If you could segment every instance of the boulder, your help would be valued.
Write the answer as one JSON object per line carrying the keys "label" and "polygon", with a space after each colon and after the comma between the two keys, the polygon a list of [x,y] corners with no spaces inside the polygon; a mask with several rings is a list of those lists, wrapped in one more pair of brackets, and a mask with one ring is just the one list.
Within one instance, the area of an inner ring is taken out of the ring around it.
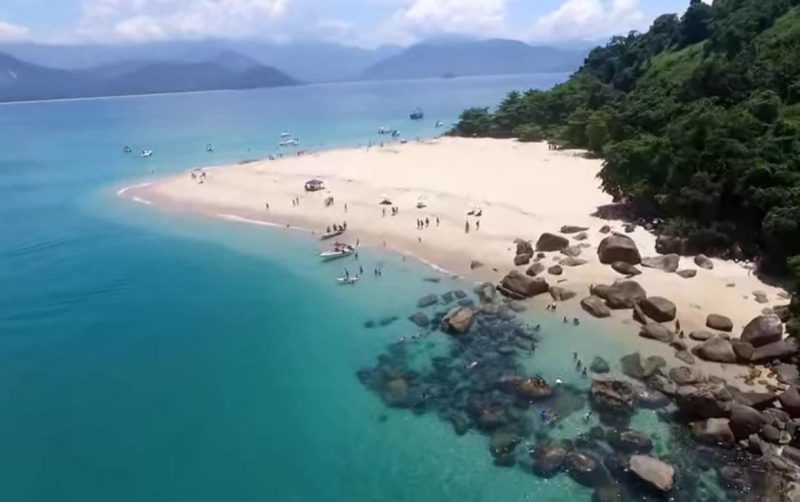
{"label": "boulder", "polygon": [[652,442],[645,433],[629,429],[620,431],[612,430],[607,437],[608,443],[617,451],[628,454],[647,453],[651,451],[653,447]]}
{"label": "boulder", "polygon": [[589,237],[588,233],[584,232],[581,232],[574,236],[574,239],[577,241],[583,241],[588,239]]}
{"label": "boulder", "polygon": [[791,316],[790,305],[777,305],[772,308],[774,314],[779,317],[780,321],[784,323],[788,322]]}
{"label": "boulder", "polygon": [[514,269],[505,276],[501,282],[500,292],[514,299],[519,299],[530,298],[537,295],[545,293],[549,291],[549,286],[545,279],[537,278],[532,278],[522,274]]}
{"label": "boulder", "polygon": [[[619,486],[610,483],[609,485],[599,486],[595,488],[592,497],[592,502],[622,502],[625,500],[622,491]],[[627,463],[625,467],[627,470]]]}
{"label": "boulder", "polygon": [[559,265],[554,265],[548,268],[548,273],[552,275],[562,275],[563,273],[563,268]]}
{"label": "boulder", "polygon": [[434,294],[429,294],[419,299],[417,303],[417,308],[425,308],[434,305],[438,303],[439,299],[438,295]]}
{"label": "boulder", "polygon": [[605,300],[607,297],[611,286],[603,284],[591,284],[589,290],[590,294],[601,298]]}
{"label": "boulder", "polygon": [[567,454],[567,450],[563,444],[548,444],[546,445],[537,445],[531,454],[532,462],[531,466],[534,473],[540,477],[549,478],[556,475],[564,468]]}
{"label": "boulder", "polygon": [[668,406],[671,402],[670,398],[662,392],[657,390],[653,390],[643,387],[638,389],[636,394],[639,405],[645,408],[654,409],[662,408]]}
{"label": "boulder", "polygon": [[692,331],[689,335],[690,339],[698,341],[705,341],[717,335],[714,334],[714,333],[706,331]]}
{"label": "boulder", "polygon": [[737,361],[743,364],[746,364],[752,361],[753,351],[754,353],[754,347],[750,343],[739,340],[732,340],[731,343],[733,350],[737,357]]}
{"label": "boulder", "polygon": [[496,296],[496,287],[490,282],[485,282],[475,286],[474,291],[478,297],[481,303],[489,303],[493,302]]}
{"label": "boulder", "polygon": [[629,467],[630,472],[643,482],[661,492],[667,493],[671,491],[673,487],[675,475],[675,469],[670,465],[662,461],[647,455],[633,455],[630,460]]}
{"label": "boulder", "polygon": [[604,412],[621,415],[631,415],[634,410],[636,395],[633,388],[630,383],[619,380],[615,380],[600,376],[595,376],[592,381],[591,388],[592,403],[599,411]]}
{"label": "boulder", "polygon": [[588,261],[584,259],[573,257],[567,257],[559,261],[559,265],[566,267],[576,267],[584,265],[588,263]]}
{"label": "boulder", "polygon": [[660,324],[646,324],[640,329],[639,336],[650,339],[656,340],[665,343],[669,343],[673,341],[674,337],[674,333],[668,328]]}
{"label": "boulder", "polygon": [[532,256],[531,254],[517,254],[514,259],[513,262],[515,266],[521,266],[529,264],[531,260]]}
{"label": "boulder", "polygon": [[562,236],[550,233],[544,233],[539,238],[536,244],[536,251],[546,252],[559,251],[566,249],[569,245],[569,240]]}
{"label": "boulder", "polygon": [[529,268],[526,271],[526,275],[533,277],[534,277],[541,273],[545,270],[545,266],[542,264],[538,262],[531,264]]}
{"label": "boulder", "polygon": [[621,261],[616,261],[611,264],[612,269],[619,273],[629,277],[635,276],[641,274],[641,271],[634,265],[630,263]]}
{"label": "boulder", "polygon": [[711,418],[704,421],[696,422],[692,424],[692,434],[695,439],[706,444],[715,445],[732,446],[735,440],[735,437],[730,427],[730,421],[726,418]]}
{"label": "boulder", "polygon": [[676,307],[674,303],[667,299],[662,297],[655,296],[653,297],[647,297],[639,302],[639,307],[641,308],[645,315],[657,322],[668,322],[674,320],[676,316]]}
{"label": "boulder", "polygon": [[605,304],[602,298],[592,295],[584,298],[580,302],[583,309],[594,317],[601,318],[609,317],[611,313],[610,309]]}
{"label": "boulder", "polygon": [[595,356],[592,361],[590,365],[590,369],[593,373],[602,374],[607,373],[611,370],[608,362],[599,356]]}
{"label": "boulder", "polygon": [[756,302],[762,304],[768,303],[769,301],[767,294],[763,291],[758,290],[753,292],[753,295]]}
{"label": "boulder", "polygon": [[673,273],[678,270],[680,259],[679,255],[675,254],[669,254],[665,255],[652,257],[644,257],[641,262],[642,266],[656,269],[664,271],[664,272]]}
{"label": "boulder", "polygon": [[759,411],[751,407],[738,404],[731,406],[731,412],[729,426],[736,440],[745,439],[752,434],[758,434],[765,423],[765,418]]}
{"label": "boulder", "polygon": [[702,382],[704,379],[704,375],[697,369],[684,366],[670,368],[669,375],[670,379],[679,385],[684,385]]}
{"label": "boulder", "polygon": [[470,263],[470,270],[474,270],[483,267],[484,265],[483,263],[477,260],[471,260]]}
{"label": "boulder", "polygon": [[567,471],[570,477],[576,482],[585,486],[593,487],[605,484],[608,476],[601,462],[593,456],[587,452],[573,451],[567,454],[566,461]]}
{"label": "boulder", "polygon": [[666,362],[661,356],[652,356],[642,359],[638,352],[620,357],[621,368],[624,374],[634,379],[645,380],[658,373],[660,369],[666,366]]}
{"label": "boulder", "polygon": [[679,276],[685,279],[688,279],[693,278],[697,275],[697,271],[693,269],[686,269],[682,270],[679,270],[675,273]]}
{"label": "boulder", "polygon": [[409,317],[409,320],[421,328],[425,328],[429,326],[430,320],[428,316],[423,311],[419,311]]}
{"label": "boulder", "polygon": [[693,349],[693,354],[704,360],[708,361],[724,363],[733,363],[737,362],[737,356],[733,349],[731,342],[719,336],[714,336]]}
{"label": "boulder", "polygon": [[744,341],[751,343],[754,347],[758,347],[781,340],[783,333],[783,325],[778,317],[774,315],[761,315],[750,321],[744,328],[740,338]]}
{"label": "boulder", "polygon": [[708,382],[710,383],[699,383],[691,385],[684,385],[677,388],[675,395],[676,403],[679,409],[689,416],[703,418],[712,418],[727,417],[732,403],[733,397],[724,384]]}
{"label": "boulder", "polygon": [[449,311],[442,320],[442,329],[447,332],[457,335],[463,334],[467,332],[471,326],[475,312],[472,308],[466,307],[456,307]]}
{"label": "boulder", "polygon": [[623,229],[625,233],[631,233],[635,231],[636,227],[636,225],[632,223],[627,223],[623,225]]}
{"label": "boulder", "polygon": [[397,378],[387,382],[383,392],[383,397],[387,405],[401,407],[408,404],[409,394],[409,387],[407,382],[402,378]]}
{"label": "boulder", "polygon": [[712,270],[714,267],[713,261],[704,254],[699,254],[694,257],[694,263],[700,268],[708,270]]}
{"label": "boulder", "polygon": [[685,350],[679,350],[675,352],[674,357],[690,365],[695,365],[695,359],[692,354]]}
{"label": "boulder", "polygon": [[551,286],[549,291],[551,296],[553,300],[561,302],[563,301],[567,301],[575,297],[577,293],[568,289],[561,287],[555,286]]}
{"label": "boulder", "polygon": [[624,280],[616,282],[609,287],[606,294],[606,302],[609,307],[613,309],[626,309],[631,308],[646,297],[646,292],[637,282],[630,280]]}
{"label": "boulder", "polygon": [[515,242],[516,248],[516,255],[527,255],[534,256],[534,248],[530,242],[522,239],[515,239],[514,244]]}
{"label": "boulder", "polygon": [[613,233],[602,240],[598,247],[598,256],[601,263],[606,264],[611,264],[615,262],[625,262],[634,265],[641,263],[641,257],[638,249],[633,239],[623,234]]}
{"label": "boulder", "polygon": [[758,347],[753,350],[749,361],[758,364],[769,362],[776,360],[784,361],[789,359],[796,355],[800,352],[800,348],[796,338],[789,337],[783,340]]}
{"label": "boulder", "polygon": [[733,327],[733,323],[729,317],[718,314],[708,314],[706,321],[706,326],[712,329],[725,332],[731,332]]}
{"label": "boulder", "polygon": [[588,231],[588,227],[584,227],[572,225],[565,225],[560,228],[560,233],[565,234],[571,234]]}
{"label": "boulder", "polygon": [[582,253],[583,249],[581,246],[577,245],[572,245],[574,246],[570,246],[565,249],[561,251],[561,253],[569,257],[576,257],[580,255]]}
{"label": "boulder", "polygon": [[507,467],[513,465],[515,460],[513,453],[520,441],[519,436],[512,431],[507,429],[495,430],[491,435],[489,448],[494,460],[495,465]]}
{"label": "boulder", "polygon": [[503,381],[500,384],[501,387],[511,392],[520,398],[529,401],[541,400],[551,397],[554,393],[552,386],[542,379],[532,377],[521,379],[517,378]]}
{"label": "boulder", "polygon": [[603,225],[599,230],[600,233],[607,234],[611,231],[611,229],[609,225]]}
{"label": "boulder", "polygon": [[783,409],[793,417],[800,417],[800,394],[797,387],[793,386],[788,389],[778,396],[778,399]]}

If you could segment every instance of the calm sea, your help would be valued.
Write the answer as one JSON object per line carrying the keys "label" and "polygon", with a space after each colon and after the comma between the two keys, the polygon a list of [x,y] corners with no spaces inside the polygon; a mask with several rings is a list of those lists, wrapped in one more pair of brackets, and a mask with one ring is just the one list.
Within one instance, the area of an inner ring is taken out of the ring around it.
{"label": "calm sea", "polygon": [[[587,500],[592,492],[562,475],[546,482],[520,470],[493,467],[484,435],[455,436],[450,425],[436,418],[387,409],[355,376],[399,337],[415,333],[406,318],[422,294],[466,287],[421,265],[376,252],[362,251],[361,261],[370,269],[379,263],[385,270],[382,280],[365,280],[354,289],[335,286],[336,269],[317,263],[314,242],[305,236],[271,229],[165,213],[116,198],[116,189],[136,181],[198,165],[239,161],[273,154],[282,131],[291,131],[309,150],[365,143],[379,126],[397,128],[408,138],[436,135],[435,121],[453,122],[465,106],[491,106],[510,90],[552,86],[566,75],[523,76],[401,82],[336,84],[242,92],[225,92],[0,106],[0,499],[6,501],[372,501]],[[545,331],[553,331],[529,365],[550,378],[570,367],[572,350],[616,355],[613,343],[597,349],[591,326],[568,330],[545,318]],[[121,152],[124,144],[156,152],[148,160]],[[401,319],[385,327],[366,329],[363,322],[397,315]],[[417,105],[425,109],[426,120],[413,123],[406,118]],[[204,152],[207,142],[215,144],[215,153]],[[577,374],[563,376],[580,384]]]}

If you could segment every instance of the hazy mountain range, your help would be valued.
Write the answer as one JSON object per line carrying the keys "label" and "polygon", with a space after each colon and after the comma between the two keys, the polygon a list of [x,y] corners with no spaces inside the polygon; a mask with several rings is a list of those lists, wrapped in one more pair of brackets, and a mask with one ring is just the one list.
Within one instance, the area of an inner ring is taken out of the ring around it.
{"label": "hazy mountain range", "polygon": [[253,41],[178,41],[131,45],[52,45],[28,43],[0,44],[0,101],[32,100],[227,89],[245,89],[313,82],[376,79],[397,79],[544,72],[570,72],[578,69],[588,51],[584,48],[539,47],[512,40],[477,40],[450,38],[427,41],[407,48],[388,46],[371,50],[328,43],[309,43],[277,44]]}

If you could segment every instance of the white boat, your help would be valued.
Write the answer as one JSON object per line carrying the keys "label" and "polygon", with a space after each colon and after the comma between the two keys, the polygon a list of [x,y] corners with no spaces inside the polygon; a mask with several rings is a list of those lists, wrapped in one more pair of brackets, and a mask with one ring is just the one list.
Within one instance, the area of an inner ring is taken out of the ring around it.
{"label": "white boat", "polygon": [[435,123],[435,127],[438,128],[442,127],[445,124],[441,121],[438,121]]}
{"label": "white boat", "polygon": [[153,150],[143,150],[140,157],[147,158],[153,155]]}
{"label": "white boat", "polygon": [[341,277],[337,278],[337,282],[341,285],[352,285],[356,284],[359,278],[358,276],[350,276],[348,277]]}
{"label": "white boat", "polygon": [[351,246],[347,245],[337,246],[333,250],[324,251],[319,253],[319,257],[324,261],[330,261],[341,258],[347,257],[353,255],[355,251]]}
{"label": "white boat", "polygon": [[299,140],[295,138],[290,139],[279,142],[279,146],[284,147],[295,146],[299,145]]}
{"label": "white boat", "polygon": [[210,143],[206,145],[206,152],[212,153],[214,151],[214,147],[213,144]]}
{"label": "white boat", "polygon": [[280,134],[281,139],[282,138],[288,138],[292,135],[287,131],[285,131]]}

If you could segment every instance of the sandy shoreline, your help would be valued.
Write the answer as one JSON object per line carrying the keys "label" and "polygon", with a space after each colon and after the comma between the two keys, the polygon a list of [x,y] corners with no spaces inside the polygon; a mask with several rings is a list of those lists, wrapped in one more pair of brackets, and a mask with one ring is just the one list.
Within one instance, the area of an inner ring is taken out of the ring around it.
{"label": "sandy shoreline", "polygon": [[[623,222],[592,217],[598,207],[613,202],[600,188],[596,176],[602,162],[583,158],[578,151],[550,151],[546,144],[524,144],[508,140],[443,138],[382,148],[334,150],[311,155],[204,169],[207,177],[201,184],[187,173],[119,190],[118,196],[171,210],[187,211],[244,223],[270,225],[323,233],[328,225],[347,223],[348,230],[339,240],[400,252],[474,281],[499,281],[513,266],[516,238],[535,241],[542,232],[557,233],[562,224],[589,227],[583,258],[590,262],[580,267],[564,267],[563,276],[543,275],[551,285],[566,287],[578,293],[577,298],[561,305],[558,311],[570,315],[583,315],[578,302],[592,284],[611,283],[622,276],[597,260],[597,246],[604,235],[598,231],[604,224],[621,233]],[[704,329],[706,314],[717,313],[730,317],[734,322],[733,337],[738,337],[742,327],[766,307],[787,303],[778,288],[763,283],[741,264],[715,259],[713,271],[697,268],[690,257],[681,257],[681,269],[697,269],[697,277],[689,279],[645,267],[636,279],[650,295],[665,296],[677,305],[678,316],[685,332]],[[629,327],[619,330],[633,350],[664,356],[670,364],[680,364],[669,345],[640,338],[629,310],[615,312],[611,319]],[[748,372],[746,367],[697,361],[706,373],[735,378]],[[631,235],[643,256],[655,256],[655,236],[638,227]],[[311,178],[324,179],[327,189],[311,193],[304,192],[303,183]],[[542,262],[547,268],[565,255],[549,252]],[[378,205],[384,195],[400,210],[394,217],[389,207]],[[765,291],[770,302],[761,305],[755,301],[753,291]],[[552,300],[547,294],[530,301],[541,308]],[[475,207],[483,210],[480,219],[466,215]],[[471,270],[471,261],[478,260],[485,266]],[[416,221],[428,219],[429,224],[418,230]],[[323,200],[333,196],[334,204],[327,208]],[[299,206],[291,202],[299,197]]]}

